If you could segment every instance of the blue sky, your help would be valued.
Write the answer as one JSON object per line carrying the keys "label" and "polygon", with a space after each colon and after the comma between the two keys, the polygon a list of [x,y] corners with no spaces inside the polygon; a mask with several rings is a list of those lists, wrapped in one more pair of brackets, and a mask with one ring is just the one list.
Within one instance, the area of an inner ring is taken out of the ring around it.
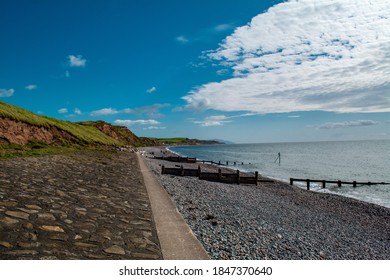
{"label": "blue sky", "polygon": [[190,1],[168,0],[46,1],[1,0],[0,7],[2,14],[0,21],[0,101],[23,107],[35,113],[71,121],[102,120],[115,124],[127,126],[139,136],[160,137],[187,137],[203,139],[225,139],[239,143],[340,140],[390,139],[390,4],[384,0],[315,0],[279,1],[241,0],[204,0]]}

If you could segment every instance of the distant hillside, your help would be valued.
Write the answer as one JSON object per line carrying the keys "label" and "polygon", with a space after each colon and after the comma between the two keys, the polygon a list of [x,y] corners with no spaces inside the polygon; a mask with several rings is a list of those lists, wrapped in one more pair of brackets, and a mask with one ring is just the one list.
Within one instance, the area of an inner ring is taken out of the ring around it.
{"label": "distant hillside", "polygon": [[205,145],[220,144],[224,144],[224,142],[213,140],[204,140],[185,138],[156,138],[156,140],[160,142],[163,145]]}
{"label": "distant hillside", "polygon": [[69,145],[75,144],[80,145],[109,145],[122,146],[126,145],[135,146],[157,145],[157,141],[138,137],[134,134],[126,127],[114,126],[103,121],[75,123],[38,115],[16,106],[0,102],[0,145],[9,144],[26,145],[37,142],[42,144]]}

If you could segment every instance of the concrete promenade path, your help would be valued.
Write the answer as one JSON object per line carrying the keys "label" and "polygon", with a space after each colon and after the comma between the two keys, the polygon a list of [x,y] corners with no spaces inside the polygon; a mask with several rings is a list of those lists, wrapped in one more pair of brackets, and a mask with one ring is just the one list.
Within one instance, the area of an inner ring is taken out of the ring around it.
{"label": "concrete promenade path", "polygon": [[140,168],[149,197],[158,237],[162,253],[163,259],[168,260],[205,260],[210,259],[206,251],[194,235],[189,227],[177,209],[175,205],[163,187],[158,182],[151,170],[146,165],[141,155],[137,154],[140,166]]}

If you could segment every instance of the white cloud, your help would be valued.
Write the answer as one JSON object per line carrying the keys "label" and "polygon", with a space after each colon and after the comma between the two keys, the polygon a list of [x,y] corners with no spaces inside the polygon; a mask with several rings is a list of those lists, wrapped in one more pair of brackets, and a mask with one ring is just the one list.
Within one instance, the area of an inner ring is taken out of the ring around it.
{"label": "white cloud", "polygon": [[120,112],[115,109],[111,108],[104,108],[99,110],[93,111],[89,114],[92,116],[112,115],[117,114]]}
{"label": "white cloud", "polygon": [[161,123],[155,120],[150,119],[148,120],[115,120],[114,123],[120,125],[128,126],[137,125],[157,125]]}
{"label": "white cloud", "polygon": [[253,113],[247,113],[243,114],[235,115],[230,116],[220,115],[209,116],[200,121],[191,119],[188,120],[194,122],[192,123],[201,124],[199,125],[205,127],[212,126],[221,126],[225,124],[226,123],[228,123],[233,122],[230,119],[245,117],[257,115]]}
{"label": "white cloud", "polygon": [[216,116],[210,116],[201,121],[193,121],[194,123],[199,124],[203,127],[216,126],[222,126],[223,124],[231,122],[232,121],[226,120],[230,118],[223,115],[218,115]]}
{"label": "white cloud", "polygon": [[390,106],[390,7],[390,2],[383,0],[295,0],[275,5],[266,12],[253,18],[250,23],[235,30],[233,34],[227,37],[217,50],[210,52],[208,56],[234,72],[233,77],[219,82],[212,82],[193,89],[184,99],[187,103],[187,108],[198,109],[211,109],[225,111],[247,111],[261,113],[320,110],[338,112],[390,112]]}
{"label": "white cloud", "polygon": [[15,91],[13,90],[15,89],[10,88],[12,89],[0,89],[0,97],[9,97],[13,95]]}
{"label": "white cloud", "polygon": [[336,122],[331,122],[325,123],[317,127],[319,129],[328,129],[345,128],[363,126],[370,126],[378,124],[379,122],[374,121],[370,120],[356,120],[358,121],[354,121]]}
{"label": "white cloud", "polygon": [[155,92],[157,89],[157,88],[153,86],[153,87],[146,90],[146,92],[151,93]]}
{"label": "white cloud", "polygon": [[74,114],[77,115],[81,115],[82,113],[82,111],[80,109],[76,108],[74,110]]}
{"label": "white cloud", "polygon": [[143,129],[146,130],[162,130],[167,128],[165,127],[159,127],[155,126],[151,126]]}
{"label": "white cloud", "polygon": [[300,118],[300,116],[298,115],[291,115],[287,116],[287,118]]}
{"label": "white cloud", "polygon": [[126,108],[122,110],[118,110],[113,108],[104,108],[99,110],[93,111],[89,114],[92,116],[108,115],[123,114],[131,114],[138,115],[145,114],[148,116],[161,117],[165,115],[160,114],[159,111],[162,107],[163,108],[171,106],[171,105],[167,103],[162,103],[164,104],[154,104],[152,105],[135,108]]}
{"label": "white cloud", "polygon": [[185,44],[189,42],[189,39],[184,36],[179,36],[174,39],[180,43]]}
{"label": "white cloud", "polygon": [[235,27],[231,24],[221,24],[214,27],[214,29],[215,31],[220,32],[227,31],[232,29]]}
{"label": "white cloud", "polygon": [[32,85],[28,85],[24,88],[27,90],[31,90],[29,91],[37,89],[37,85],[31,84]]}
{"label": "white cloud", "polygon": [[57,111],[57,112],[61,114],[63,114],[68,113],[68,109],[66,108],[62,108]]}
{"label": "white cloud", "polygon": [[163,115],[159,113],[159,110],[163,108],[171,106],[171,105],[167,103],[162,103],[164,104],[154,104],[152,105],[135,108],[127,108],[121,111],[122,113],[139,115],[144,114],[145,114],[149,117],[153,117],[151,116],[158,117],[162,117]]}
{"label": "white cloud", "polygon": [[87,60],[85,59],[80,55],[70,55],[66,58],[68,58],[68,62],[69,66],[74,67],[85,67],[86,65]]}

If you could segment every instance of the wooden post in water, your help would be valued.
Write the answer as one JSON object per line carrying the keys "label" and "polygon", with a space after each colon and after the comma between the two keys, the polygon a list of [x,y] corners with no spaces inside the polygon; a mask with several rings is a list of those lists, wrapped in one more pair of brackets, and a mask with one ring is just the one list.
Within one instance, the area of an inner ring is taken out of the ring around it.
{"label": "wooden post in water", "polygon": [[227,160],[226,162],[226,166],[228,166],[229,162]]}
{"label": "wooden post in water", "polygon": [[241,171],[237,170],[237,184],[240,184],[240,172]]}
{"label": "wooden post in water", "polygon": [[165,167],[166,166],[162,165],[162,169],[161,174],[165,174]]}
{"label": "wooden post in water", "polygon": [[326,181],[324,179],[322,182],[322,188],[325,188],[326,184]]}
{"label": "wooden post in water", "polygon": [[218,165],[221,165],[221,161],[220,162],[219,160]]}
{"label": "wooden post in water", "polygon": [[341,187],[341,180],[338,180],[338,184],[337,182],[338,187]]}
{"label": "wooden post in water", "polygon": [[308,179],[306,180],[307,190],[310,190],[310,179]]}
{"label": "wooden post in water", "polygon": [[353,181],[353,187],[356,188],[357,182],[355,181]]}
{"label": "wooden post in water", "polygon": [[290,184],[292,187],[294,179],[292,178],[290,178]]}
{"label": "wooden post in water", "polygon": [[222,178],[222,172],[220,167],[218,170],[218,182],[220,182]]}
{"label": "wooden post in water", "polygon": [[259,175],[258,171],[255,171],[255,181],[256,187],[258,184],[258,175]]}

